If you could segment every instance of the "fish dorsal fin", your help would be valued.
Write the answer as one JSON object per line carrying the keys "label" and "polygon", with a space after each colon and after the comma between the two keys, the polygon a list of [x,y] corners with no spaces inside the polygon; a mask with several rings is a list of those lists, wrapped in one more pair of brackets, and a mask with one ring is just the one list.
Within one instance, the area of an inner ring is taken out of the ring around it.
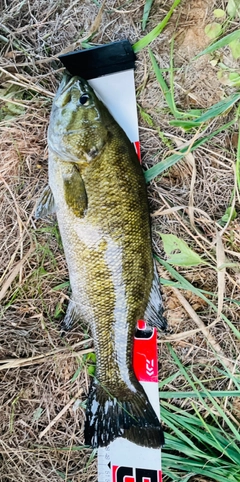
{"label": "fish dorsal fin", "polygon": [[165,331],[167,327],[167,322],[163,314],[163,302],[159,284],[159,278],[158,274],[155,259],[154,262],[154,275],[151,289],[148,304],[144,315],[144,319],[149,325]]}
{"label": "fish dorsal fin", "polygon": [[49,215],[53,214],[56,210],[55,207],[55,203],[54,199],[53,194],[49,185],[47,185],[44,189],[37,203],[35,214],[36,219],[44,218]]}

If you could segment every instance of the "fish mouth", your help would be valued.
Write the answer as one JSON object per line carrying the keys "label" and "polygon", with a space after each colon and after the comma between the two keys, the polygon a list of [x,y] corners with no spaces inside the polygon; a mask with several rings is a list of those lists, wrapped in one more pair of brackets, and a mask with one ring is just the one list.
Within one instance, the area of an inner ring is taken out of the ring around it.
{"label": "fish mouth", "polygon": [[83,79],[78,76],[71,76],[67,71],[64,74],[56,96],[55,105],[59,107],[64,107],[72,98],[76,104],[80,95],[86,91],[87,92],[89,91],[89,87],[84,79]]}
{"label": "fish mouth", "polygon": [[60,109],[64,107],[71,101],[73,89],[80,95],[81,89],[81,80],[80,78],[76,76],[72,76],[67,72],[64,73],[64,74],[55,98],[54,104],[57,108],[61,108]]}
{"label": "fish mouth", "polygon": [[65,71],[61,82],[59,92],[60,90],[60,95],[64,93],[70,89],[74,84],[78,84],[78,90],[80,91],[85,88],[86,89],[88,89],[90,87],[85,84],[87,84],[85,80],[78,76],[73,76],[67,71]]}
{"label": "fish mouth", "polygon": [[62,94],[68,90],[79,78],[76,76],[72,76],[67,70],[63,75],[63,76],[61,84],[61,94]]}

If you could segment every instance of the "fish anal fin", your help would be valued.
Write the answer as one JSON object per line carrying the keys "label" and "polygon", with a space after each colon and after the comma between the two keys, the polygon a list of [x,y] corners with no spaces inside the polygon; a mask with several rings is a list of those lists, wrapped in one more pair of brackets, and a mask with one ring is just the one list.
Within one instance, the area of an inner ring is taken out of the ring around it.
{"label": "fish anal fin", "polygon": [[44,189],[37,203],[35,214],[36,219],[44,218],[49,215],[50,215],[56,212],[55,205],[53,194],[49,185],[47,185]]}
{"label": "fish anal fin", "polygon": [[159,284],[159,278],[155,261],[154,262],[154,275],[152,284],[149,298],[147,307],[145,311],[144,317],[143,319],[151,326],[165,331],[167,328],[167,322],[163,314],[164,310],[162,297]]}

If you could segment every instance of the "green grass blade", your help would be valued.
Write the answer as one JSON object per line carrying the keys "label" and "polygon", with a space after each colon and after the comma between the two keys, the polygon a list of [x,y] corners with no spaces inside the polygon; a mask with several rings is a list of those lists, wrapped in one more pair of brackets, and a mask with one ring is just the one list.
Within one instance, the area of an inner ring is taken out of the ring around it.
{"label": "green grass blade", "polygon": [[[186,457],[177,456],[177,458],[175,454],[166,453],[167,449],[172,449],[172,446],[167,437],[166,438],[166,444],[163,450],[163,456],[162,460],[163,464],[163,472],[166,473],[165,468],[168,468],[180,470],[187,472],[187,473],[192,472],[197,475],[204,475],[205,477],[209,477],[213,480],[217,482],[227,482],[225,481],[239,482],[239,478],[237,478],[239,474],[239,470],[236,464],[232,464],[227,461],[219,463],[222,465],[217,465],[217,459],[212,457],[209,453],[208,461],[201,459],[197,460]],[[180,450],[181,452],[181,445]]]}
{"label": "green grass blade", "polygon": [[[199,290],[196,288],[182,276],[173,268],[170,264],[156,256],[155,256],[159,263],[163,265],[172,276],[180,282],[182,283],[182,289],[185,289],[191,291],[204,300],[208,304],[212,307],[215,312],[219,311],[218,310],[216,306]],[[240,333],[238,330],[225,315],[221,313],[220,317],[226,322],[233,332],[238,339],[240,339]],[[222,360],[220,359],[219,359],[224,366],[226,368]],[[229,375],[231,375],[229,371]]]}
{"label": "green grass blade", "polygon": [[161,388],[165,386],[165,385],[173,382],[173,380],[175,380],[180,374],[180,372],[178,371],[168,377],[158,384],[159,388]]}
{"label": "green grass blade", "polygon": [[[176,288],[182,289],[182,287],[181,283],[180,283],[160,277],[159,279],[160,283],[160,285],[167,286],[172,286]],[[201,293],[209,295],[213,297],[217,297],[217,293],[212,292],[198,288],[198,289]],[[240,301],[231,298],[225,297],[224,296],[224,301],[228,301],[237,305],[240,305]]]}
{"label": "green grass blade", "polygon": [[144,173],[146,182],[149,182],[156,177],[175,164],[184,157],[187,152],[193,152],[198,147],[203,144],[223,130],[226,130],[236,122],[234,120],[220,127],[215,131],[208,135],[198,140],[193,143],[189,150],[189,145],[184,147],[179,150],[179,154],[173,154],[149,169]]}
{"label": "green grass blade", "polygon": [[206,112],[196,119],[192,121],[176,120],[170,121],[169,124],[173,126],[185,128],[190,128],[195,127],[203,123],[208,121],[221,115],[233,106],[240,98],[240,93],[237,93],[230,97],[225,99],[210,107]]}
{"label": "green grass blade", "polygon": [[[231,436],[231,441],[229,439],[224,439],[221,435],[221,431],[216,429],[210,425],[206,423],[199,413],[199,417],[201,424],[201,429],[195,427],[195,423],[191,423],[191,419],[188,420],[188,425],[186,425],[186,429],[200,442],[201,442],[206,446],[207,444],[217,451],[221,454],[224,452],[224,454],[231,462],[235,463],[239,460],[240,454],[238,450],[238,446],[234,443],[234,437]],[[217,461],[215,457],[215,461],[213,458],[212,462],[217,465]]]}
{"label": "green grass blade", "polygon": [[[187,112],[180,112],[176,107],[174,97],[174,78],[173,73],[174,69],[173,64],[173,42],[171,43],[170,66],[169,70],[170,74],[170,86],[169,88],[163,77],[162,72],[166,70],[159,67],[155,57],[150,48],[149,49],[149,54],[153,68],[154,72],[159,83],[163,94],[167,104],[171,112],[176,119],[180,117],[194,117],[194,118],[199,116],[199,112],[203,112],[200,110],[197,111],[191,110]],[[180,126],[186,122],[186,127],[195,127],[195,122],[192,126],[192,121],[176,121]]]}
{"label": "green grass blade", "polygon": [[[159,280],[161,285],[166,286],[172,286],[176,288],[180,288],[181,290],[182,286],[181,283],[180,283],[170,280],[163,278],[160,277]],[[201,293],[207,294],[213,296],[213,297],[216,296],[217,298],[217,294],[212,292],[197,288],[202,292]],[[223,299],[233,302],[236,301],[228,298],[225,298]]]}
{"label": "green grass blade", "polygon": [[[204,400],[196,386],[196,385],[190,377],[187,371],[179,359],[172,346],[168,343],[167,342],[167,347],[176,365],[180,371],[182,375],[187,381],[192,388],[194,392],[198,395],[202,402],[205,407],[206,405],[204,401]],[[205,390],[206,389],[202,390],[205,391]]]}
{"label": "green grass blade", "polygon": [[175,9],[179,4],[182,0],[175,0],[171,8],[168,13],[160,23],[150,32],[144,37],[138,41],[132,46],[135,53],[139,52],[141,50],[150,44],[163,30],[167,24]]}
{"label": "green grass blade", "polygon": [[[162,405],[162,406],[166,408],[168,411],[169,416],[176,412],[177,416],[181,416],[186,418],[187,420],[188,418],[187,423],[191,423],[194,424],[199,427],[202,427],[202,422],[203,421],[199,420],[199,417],[190,412],[188,412],[184,409],[182,409],[178,406],[177,406],[163,400]],[[222,429],[222,427],[220,424],[220,429],[211,425],[211,429],[216,432],[216,434],[225,440]],[[209,411],[209,406],[208,409]]]}
{"label": "green grass blade", "polygon": [[152,6],[153,0],[146,0],[145,2],[143,14],[142,23],[142,30],[145,30],[148,19],[150,12]]}
{"label": "green grass blade", "polygon": [[[202,475],[208,478],[208,480],[219,482],[239,482],[239,472],[237,472],[237,469],[235,470],[236,476],[230,472],[228,466],[217,468],[213,468],[208,465],[210,464],[197,464],[194,460],[192,461],[185,458],[174,455],[167,453],[166,454],[163,448],[162,469],[164,474],[167,474],[167,470],[170,466],[171,469],[175,468],[180,474],[179,470],[189,473],[190,471],[192,475]],[[179,482],[183,479],[178,478],[174,479]]]}
{"label": "green grass blade", "polygon": [[[205,427],[206,431],[211,435],[206,440],[205,434],[197,433],[197,437],[201,439],[203,442],[208,443],[211,447],[216,448],[214,441],[216,438],[222,447],[222,452],[224,451],[225,454],[234,464],[239,462],[240,452],[239,446],[235,442],[235,438],[232,434],[222,430],[222,427],[220,430],[213,426],[206,423],[196,407],[193,405],[196,413],[199,419],[200,424]],[[189,419],[189,423],[192,424],[192,419]]]}
{"label": "green grass blade", "polygon": [[[198,410],[194,407],[196,414],[189,413],[186,411],[166,402],[162,402],[161,407],[161,416],[164,422],[168,425],[169,420],[178,426],[178,428],[182,428],[189,433],[193,434],[198,442],[202,441],[205,447],[213,447],[217,452],[216,456],[219,457],[218,451],[224,452],[226,456],[231,462],[237,463],[240,455],[240,450],[239,446],[235,444],[234,440],[231,435],[222,430],[222,427],[219,429],[211,425],[204,420]],[[173,447],[182,442],[174,435],[169,433],[168,437],[170,440]],[[185,446],[180,449],[179,445],[179,451],[185,453]],[[218,442],[218,444],[215,443],[215,438]],[[234,444],[235,448],[231,446]],[[192,455],[195,457],[196,453]],[[202,456],[204,459],[205,455]],[[208,411],[209,413],[209,406]]]}
{"label": "green grass blade", "polygon": [[[236,440],[239,440],[240,442],[240,435],[238,431],[235,427],[222,408],[213,397],[208,390],[207,393],[209,399],[215,408],[218,413],[226,423],[236,438]],[[204,386],[201,381],[201,380],[196,378],[196,377],[193,372],[193,377],[197,383],[201,386],[202,390],[204,387]],[[239,454],[240,456],[240,452],[239,450]]]}
{"label": "green grass blade", "polygon": [[149,47],[149,54],[153,68],[154,72],[159,83],[165,99],[167,103],[170,110],[174,116],[175,117],[177,117],[177,111],[175,105],[174,99],[171,92],[162,75],[162,72],[158,65],[156,60],[155,57]]}
{"label": "green grass blade", "polygon": [[[194,441],[190,440],[189,436],[184,433],[182,429],[182,425],[177,421],[179,420],[178,415],[176,418],[172,416],[168,418],[166,417],[166,413],[165,414],[164,410],[163,408],[161,411],[161,417],[164,422],[168,421],[167,422],[168,426],[172,429],[175,435],[177,435],[178,439],[182,442],[184,442],[184,447],[185,447],[184,451],[186,450],[193,451],[192,454],[196,457],[200,456],[204,457],[204,455],[193,442]],[[178,426],[179,424],[180,428],[179,430]]]}
{"label": "green grass blade", "polygon": [[[171,345],[167,344],[167,346],[172,357],[177,366],[180,370],[184,378],[188,381],[189,385],[193,388],[194,392],[199,394],[199,397],[203,405],[207,411],[208,413],[209,411],[209,407],[203,398],[198,390],[197,386],[198,384],[198,380],[192,381],[187,371],[183,365],[182,364],[177,355],[171,346]],[[220,429],[221,430],[222,428],[218,419],[215,413],[211,413],[211,415],[215,423]],[[222,450],[222,447],[221,447],[218,439],[212,434],[212,436],[215,442],[215,448],[218,450]],[[204,386],[202,384],[202,391],[208,393]],[[206,426],[205,420],[204,422],[203,420],[204,426]]]}
{"label": "green grass blade", "polygon": [[236,387],[239,391],[239,395],[240,393],[240,379],[238,380],[231,372],[225,371],[216,366],[215,369],[217,372],[225,377],[228,376],[234,383]]}
{"label": "green grass blade", "polygon": [[186,130],[188,130],[192,128],[196,127],[197,121],[195,122],[194,120],[174,119],[176,120],[169,121],[169,125],[176,127],[180,127]]}
{"label": "green grass blade", "polygon": [[175,102],[174,87],[174,65],[173,61],[174,51],[174,36],[173,36],[171,41],[170,48],[170,66],[169,73],[170,85],[170,89],[172,101],[172,103],[174,107],[175,117],[184,116],[188,116],[188,113],[184,114],[183,112],[183,114],[177,110]]}
{"label": "green grass blade", "polygon": [[236,167],[236,175],[237,185],[240,192],[240,118],[239,120],[239,128],[238,143],[237,150]]}
{"label": "green grass blade", "polygon": [[220,48],[224,47],[230,43],[231,42],[240,38],[240,30],[239,30],[232,32],[233,33],[227,35],[219,40],[215,42],[211,45],[205,49],[192,59],[194,60],[198,59],[201,56],[207,54],[209,54]]}
{"label": "green grass blade", "polygon": [[61,290],[65,288],[69,288],[70,287],[70,283],[71,282],[67,281],[65,282],[64,282],[52,288],[53,291],[57,291]]}
{"label": "green grass blade", "polygon": [[[184,157],[187,151],[187,148],[184,148],[179,151],[181,153],[177,154],[173,154],[168,157],[151,168],[144,172],[146,182],[148,183],[149,182],[157,176],[161,174],[166,170],[173,166],[174,165]],[[193,144],[191,152],[195,149]]]}
{"label": "green grass blade", "polygon": [[196,124],[200,124],[207,121],[212,119],[213,118],[217,117],[225,112],[235,104],[240,98],[240,92],[236,94],[235,94],[230,97],[220,101],[212,106],[203,114],[197,119],[193,122]]}
{"label": "green grass blade", "polygon": [[[229,421],[221,408],[214,399],[213,397],[209,396],[209,392],[205,388],[201,382],[193,374],[194,382],[190,377],[186,369],[182,364],[174,350],[169,343],[167,345],[168,349],[173,359],[177,366],[180,370],[183,376],[188,382],[193,389],[195,393],[198,393],[203,406],[204,406],[208,413],[210,413],[216,425],[222,430],[219,420],[215,413],[211,412],[209,407],[202,396],[197,387],[198,383],[201,387],[202,391],[206,393],[216,409],[218,414],[220,414],[224,420],[228,423],[230,428],[236,437],[236,430],[233,424]],[[211,426],[207,426],[205,420],[202,421],[204,427],[208,431],[211,436],[211,439],[209,439],[209,443],[213,446],[220,452],[224,450],[225,455],[229,456],[227,448],[225,450],[219,439],[216,435],[216,433],[211,430]],[[189,424],[186,420],[184,425],[188,425],[188,431],[193,433],[193,430],[189,428]],[[232,437],[232,447],[237,448],[233,438]],[[178,416],[178,420],[174,421],[177,425],[179,422],[179,414]],[[202,434],[202,438],[204,438],[206,434]]]}
{"label": "green grass blade", "polygon": [[189,391],[189,392],[167,391],[166,392],[160,391],[160,399],[171,399],[169,398],[177,399],[198,398],[204,398],[209,397],[209,393],[212,397],[216,397],[220,398],[225,397],[240,397],[240,395],[239,390],[227,391],[220,391],[216,390],[216,391],[212,390],[214,391],[203,392],[199,391],[200,392]]}

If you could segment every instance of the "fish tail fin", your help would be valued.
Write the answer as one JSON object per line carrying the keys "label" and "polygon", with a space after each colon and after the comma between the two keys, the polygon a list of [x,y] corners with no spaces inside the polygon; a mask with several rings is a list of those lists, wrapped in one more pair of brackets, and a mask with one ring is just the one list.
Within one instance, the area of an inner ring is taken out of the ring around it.
{"label": "fish tail fin", "polygon": [[117,394],[111,394],[96,380],[94,380],[91,387],[87,403],[85,427],[84,433],[85,437],[85,443],[95,448],[107,445],[118,437],[123,437],[139,445],[156,448],[160,448],[164,443],[164,436],[161,424],[140,383],[136,379],[134,385],[137,390],[133,391],[126,386],[126,389],[122,390]]}

